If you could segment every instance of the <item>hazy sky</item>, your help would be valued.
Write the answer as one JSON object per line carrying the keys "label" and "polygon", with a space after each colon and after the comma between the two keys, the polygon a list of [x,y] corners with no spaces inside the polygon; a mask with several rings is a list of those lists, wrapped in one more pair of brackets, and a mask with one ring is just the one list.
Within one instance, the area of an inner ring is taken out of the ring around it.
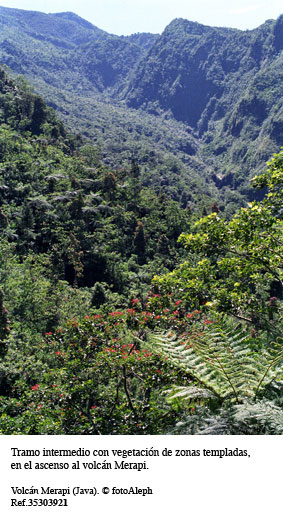
{"label": "hazy sky", "polygon": [[100,28],[115,34],[128,34],[138,32],[146,32],[161,33],[165,27],[172,19],[179,17],[209,25],[232,27],[243,29],[251,29],[258,26],[268,19],[276,18],[283,13],[283,4],[282,0],[198,0],[6,0],[0,0],[0,6],[40,11],[48,13],[67,11],[73,11]]}

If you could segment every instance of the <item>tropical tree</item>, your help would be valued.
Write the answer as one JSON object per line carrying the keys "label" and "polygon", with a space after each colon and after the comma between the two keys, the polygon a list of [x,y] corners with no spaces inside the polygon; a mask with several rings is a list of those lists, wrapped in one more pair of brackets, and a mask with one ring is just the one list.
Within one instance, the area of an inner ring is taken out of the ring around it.
{"label": "tropical tree", "polygon": [[267,192],[264,199],[260,202],[255,201],[240,210],[231,221],[226,221],[216,212],[202,218],[196,223],[193,232],[180,235],[179,240],[188,251],[188,258],[183,264],[171,273],[154,279],[154,284],[163,294],[173,293],[173,298],[181,298],[187,307],[198,308],[202,306],[232,315],[251,324],[255,327],[272,329],[277,321],[281,324],[280,313],[280,302],[283,292],[283,262],[282,258],[283,230],[282,188],[283,182],[283,150],[269,162],[267,171],[262,175],[254,178],[253,183],[258,188],[266,187]]}

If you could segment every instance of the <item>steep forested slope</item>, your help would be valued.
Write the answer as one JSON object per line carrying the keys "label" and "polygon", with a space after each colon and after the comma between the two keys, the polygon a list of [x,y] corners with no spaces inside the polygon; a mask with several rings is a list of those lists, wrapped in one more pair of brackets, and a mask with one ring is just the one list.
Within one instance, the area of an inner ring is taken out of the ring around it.
{"label": "steep forested slope", "polygon": [[[54,318],[58,321],[60,310],[62,288],[72,296],[81,295],[77,287],[85,288],[83,297],[77,307],[80,312],[87,311],[91,303],[99,305],[109,301],[113,306],[127,303],[128,294],[142,294],[148,289],[152,275],[161,269],[172,269],[180,257],[176,251],[178,235],[190,224],[190,213],[179,208],[177,204],[161,193],[157,194],[141,185],[139,167],[133,159],[130,170],[111,170],[99,163],[95,149],[90,145],[82,145],[77,137],[67,134],[62,124],[39,96],[34,94],[21,82],[15,85],[1,69],[0,96],[1,117],[0,122],[1,156],[0,167],[1,253],[1,280],[10,311],[17,324],[25,312],[29,314],[25,320],[36,331],[48,328]],[[39,313],[36,312],[38,304],[33,295],[40,297],[45,287],[52,291]],[[26,299],[25,288],[30,279],[34,284]],[[21,334],[25,339],[28,335],[22,327]],[[53,314],[49,321],[49,308]],[[47,282],[42,281],[44,275]]]}
{"label": "steep forested slope", "polygon": [[[269,21],[253,31],[243,31],[225,28],[214,28],[180,19],[174,20],[161,35],[140,34],[124,37],[110,35],[71,13],[45,14],[4,8],[0,8],[1,39],[0,60],[11,67],[14,72],[25,74],[72,129],[78,129],[96,144],[102,158],[111,165],[122,166],[129,164],[133,155],[141,163],[143,183],[159,186],[160,179],[172,197],[183,196],[182,202],[193,204],[200,193],[209,196],[207,203],[217,200],[232,209],[243,203],[240,197],[250,195],[249,176],[262,169],[266,160],[279,148],[282,141],[281,123],[282,101],[282,16],[276,21]],[[147,173],[148,165],[153,173],[150,179]]]}
{"label": "steep forested slope", "polygon": [[[119,341],[121,309],[126,312],[130,325],[136,327],[134,305],[145,308],[146,296],[153,273],[172,269],[180,260],[182,252],[177,251],[177,239],[180,233],[190,225],[190,215],[162,193],[158,195],[148,189],[142,189],[139,168],[133,159],[130,170],[109,170],[98,161],[96,150],[90,145],[82,145],[77,136],[70,136],[55,115],[54,111],[20,79],[15,83],[0,69],[0,139],[1,149],[0,172],[0,433],[59,433],[56,417],[60,396],[55,383],[45,380],[55,394],[34,408],[34,402],[24,402],[26,389],[32,395],[37,395],[39,373],[46,374],[47,356],[42,349],[43,342],[54,335],[63,336],[63,324],[78,329],[77,318],[88,321],[96,336],[92,341],[91,348],[109,353],[113,342]],[[124,371],[123,393],[120,379],[116,388],[114,369],[120,378],[120,361],[115,365],[114,356],[101,365],[101,379],[94,374],[93,354],[89,363],[74,357],[74,365],[62,367],[66,374],[79,380],[73,385],[74,405],[69,402],[69,409],[73,408],[68,432],[86,432],[80,394],[85,394],[91,414],[99,402],[103,402],[102,424],[97,428],[92,418],[90,432],[137,432],[136,414],[133,422],[124,412],[133,389],[138,396],[141,415],[149,417],[147,430],[157,431],[175,420],[175,411],[169,412],[162,402],[157,403],[157,396],[170,379],[169,366],[161,377],[155,373],[165,364],[161,358],[143,350],[143,359],[133,352],[129,366],[133,367],[133,358],[137,368],[135,375],[131,367],[130,381]],[[101,390],[100,396],[91,396],[89,373],[94,376]],[[67,354],[59,352],[59,345],[51,354],[50,359],[61,360]],[[152,427],[153,413],[159,423]],[[129,342],[126,346],[130,355],[133,347]],[[184,378],[175,370],[174,377]],[[49,374],[54,370],[51,360]]]}
{"label": "steep forested slope", "polygon": [[131,80],[126,93],[126,101],[132,106],[145,108],[152,112],[167,111],[177,119],[188,123],[203,139],[203,145],[200,149],[203,159],[213,162],[211,174],[222,185],[226,183],[238,186],[243,167],[249,174],[259,167],[282,142],[281,114],[282,110],[282,68],[283,16],[276,21],[268,21],[257,29],[245,32],[226,28],[213,28],[178,18],[170,24],[153,46],[148,55],[142,59],[139,69]]}
{"label": "steep forested slope", "polygon": [[83,90],[101,91],[117,82],[117,78],[122,81],[144,51],[143,45],[138,45],[129,39],[123,39],[106,33],[72,13],[65,13],[53,15],[47,15],[43,13],[1,8],[1,39],[2,61],[19,73],[28,74],[30,78],[34,76],[42,79],[47,83],[58,87],[71,86],[76,89],[80,83]]}
{"label": "steep forested slope", "polygon": [[[134,158],[127,168],[110,168],[100,162],[97,150],[90,142],[84,144],[79,134],[70,135],[55,114],[21,77],[14,82],[0,68],[0,415],[0,434],[155,434],[168,432],[194,434],[282,434],[282,225],[283,152],[275,157],[266,173],[254,180],[258,188],[267,188],[269,192],[261,203],[251,203],[229,222],[220,217],[218,204],[212,204],[212,214],[205,216],[205,211],[197,210],[197,224],[191,207],[182,208],[162,191],[162,182],[155,177],[157,194],[150,188],[153,159],[143,176]],[[141,122],[134,127],[138,142],[141,134],[152,133],[149,123],[161,123],[170,134],[166,139],[174,148],[174,120],[142,122],[143,114],[139,114]],[[183,134],[179,139],[183,149],[199,148],[198,138],[186,146],[185,124],[181,126]],[[181,198],[185,206],[189,191],[184,187]],[[164,179],[171,176],[164,171]],[[178,175],[172,164],[172,173]]]}

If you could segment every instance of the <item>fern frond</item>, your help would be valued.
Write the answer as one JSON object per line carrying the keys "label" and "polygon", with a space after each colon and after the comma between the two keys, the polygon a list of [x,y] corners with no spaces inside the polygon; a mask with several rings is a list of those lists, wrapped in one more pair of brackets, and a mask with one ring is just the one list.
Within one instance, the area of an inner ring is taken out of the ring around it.
{"label": "fern frond", "polygon": [[247,403],[244,405],[237,405],[234,410],[233,417],[234,424],[239,428],[245,428],[247,434],[249,430],[254,432],[251,434],[264,434],[283,435],[283,409],[279,407],[270,401],[264,400],[256,403]]}
{"label": "fern frond", "polygon": [[262,350],[258,352],[253,351],[250,336],[246,331],[233,324],[222,321],[191,337],[184,342],[184,337],[178,338],[172,333],[155,334],[151,336],[152,347],[167,356],[172,362],[186,371],[196,380],[207,389],[222,399],[228,398],[239,403],[247,399],[256,397],[261,389],[283,374],[282,364],[283,360],[282,341],[278,340],[274,345],[267,350]]}
{"label": "fern frond", "polygon": [[283,409],[279,407],[272,402],[267,400],[263,400],[259,402],[245,402],[240,405],[234,405],[220,409],[217,414],[213,414],[208,408],[203,406],[198,408],[196,413],[187,416],[181,421],[176,424],[174,428],[169,434],[180,435],[188,434],[193,435],[269,435],[283,435]]}
{"label": "fern frond", "polygon": [[167,395],[166,399],[169,403],[174,401],[174,400],[179,398],[185,401],[205,400],[215,398],[215,394],[211,391],[195,386],[190,387],[186,386],[180,386],[178,387],[174,387],[166,391]]}
{"label": "fern frond", "polygon": [[203,406],[198,408],[196,413],[186,416],[183,420],[178,422],[175,426],[169,433],[171,435],[227,435],[231,433],[230,425],[225,415],[224,418],[221,414],[217,415],[213,415],[211,411],[207,407]]}

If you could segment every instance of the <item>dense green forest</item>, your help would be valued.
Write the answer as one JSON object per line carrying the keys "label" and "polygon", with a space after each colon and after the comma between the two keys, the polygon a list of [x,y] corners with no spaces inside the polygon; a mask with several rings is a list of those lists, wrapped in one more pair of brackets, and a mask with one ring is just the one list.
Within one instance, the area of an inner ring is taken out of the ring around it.
{"label": "dense green forest", "polygon": [[15,75],[23,74],[57,113],[69,130],[75,130],[97,147],[101,160],[111,168],[129,168],[133,156],[140,166],[142,185],[153,187],[157,192],[161,184],[165,192],[184,207],[188,204],[196,210],[216,202],[229,218],[248,201],[262,196],[250,186],[250,177],[265,171],[265,164],[274,152],[278,152],[283,143],[282,128],[282,16],[251,31],[211,27],[181,19],[174,19],[160,36],[144,33],[123,37],[109,34],[72,13],[48,14],[0,7],[0,62],[9,66]]}
{"label": "dense green forest", "polygon": [[[122,37],[109,35],[71,13],[52,15],[0,8],[0,22],[4,29],[0,56],[15,72],[0,70],[0,433],[6,434],[283,434],[282,332],[283,152],[276,143],[280,140],[282,19],[271,21],[251,32],[211,28],[181,20],[173,21],[161,36],[145,34]],[[198,109],[192,98],[187,106],[183,103],[182,123],[174,102],[174,90],[187,96],[185,73],[200,82],[200,70],[204,76],[205,105]],[[51,109],[22,76],[16,76],[14,72],[26,74],[54,102]],[[230,155],[241,144],[246,146],[248,155],[239,150],[228,170]],[[242,50],[239,64],[226,42],[233,37],[231,50]],[[259,164],[271,158],[259,176],[254,174]],[[15,27],[19,28],[21,46],[16,49]],[[94,123],[88,129],[86,117],[91,103],[93,113],[87,118]],[[214,178],[214,171],[222,170],[222,163],[228,172]],[[235,103],[232,111],[227,111],[232,91]],[[149,75],[164,79],[158,88]],[[56,116],[61,104],[60,116],[65,115],[66,125]],[[77,99],[75,82],[82,95]],[[211,116],[202,121],[214,104]],[[42,45],[30,47],[31,40]],[[217,64],[226,77],[215,70]],[[275,145],[278,153],[271,157]],[[177,64],[178,72],[170,73]]]}

